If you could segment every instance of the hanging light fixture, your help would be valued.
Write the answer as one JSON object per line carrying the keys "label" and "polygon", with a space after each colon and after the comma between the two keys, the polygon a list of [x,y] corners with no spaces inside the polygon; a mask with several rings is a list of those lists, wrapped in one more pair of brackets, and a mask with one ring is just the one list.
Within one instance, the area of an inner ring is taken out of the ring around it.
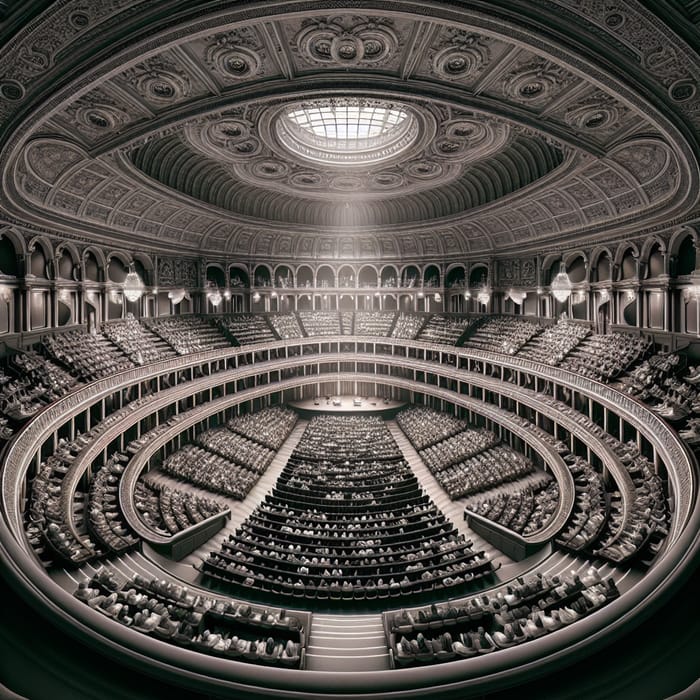
{"label": "hanging light fixture", "polygon": [[222,295],[218,288],[219,287],[214,287],[207,293],[207,297],[214,308],[218,307],[222,300]]}
{"label": "hanging light fixture", "polygon": [[477,301],[481,304],[485,306],[489,304],[491,296],[491,290],[487,282],[485,277],[482,277],[482,284],[477,294]]}
{"label": "hanging light fixture", "polygon": [[560,270],[559,272],[551,283],[551,290],[552,294],[557,301],[561,303],[565,302],[570,296],[572,288],[572,284],[566,270],[563,260],[560,264]]}
{"label": "hanging light fixture", "polygon": [[441,301],[441,294],[439,293],[435,293],[434,296],[434,300],[436,303],[440,303]]}
{"label": "hanging light fixture", "polygon": [[129,302],[135,302],[139,300],[143,294],[145,289],[143,281],[135,270],[132,262],[129,267],[129,271],[123,283],[122,287],[124,295]]}
{"label": "hanging light fixture", "polygon": [[181,303],[183,299],[187,296],[187,291],[183,288],[175,289],[168,292],[168,297],[175,306]]}
{"label": "hanging light fixture", "polygon": [[513,301],[513,303],[519,306],[523,303],[524,300],[527,295],[527,292],[520,290],[515,290],[511,288],[508,293],[509,298]]}
{"label": "hanging light fixture", "polygon": [[470,290],[466,290],[464,293],[464,298],[465,300],[469,300],[471,297],[471,292]]}
{"label": "hanging light fixture", "polygon": [[257,291],[253,294],[252,298],[255,303],[259,302],[261,298],[261,295]]}

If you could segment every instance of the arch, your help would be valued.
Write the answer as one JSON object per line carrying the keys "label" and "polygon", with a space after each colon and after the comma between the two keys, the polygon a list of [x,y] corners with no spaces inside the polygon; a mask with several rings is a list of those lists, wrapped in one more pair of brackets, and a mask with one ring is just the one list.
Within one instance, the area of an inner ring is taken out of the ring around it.
{"label": "arch", "polygon": [[380,276],[381,287],[396,287],[399,278],[398,271],[395,265],[384,265],[381,269]]}
{"label": "arch", "polygon": [[643,254],[642,263],[645,269],[645,277],[650,278],[656,278],[664,275],[668,273],[667,265],[666,246],[662,240],[656,238],[650,242],[643,249]]}
{"label": "arch", "polygon": [[590,257],[589,274],[589,282],[593,283],[612,282],[612,261],[613,257],[612,253],[608,247],[598,247],[592,252]]}
{"label": "arch", "polygon": [[587,256],[581,251],[576,251],[567,255],[564,261],[566,266],[567,272],[572,283],[574,284],[586,281],[587,277]]}
{"label": "arch", "polygon": [[218,287],[226,287],[226,277],[224,269],[222,265],[217,263],[207,263],[205,278],[207,282],[213,282]]}
{"label": "arch", "polygon": [[460,263],[453,263],[447,267],[445,279],[445,287],[465,287],[467,279],[465,266]]}
{"label": "arch", "polygon": [[489,283],[489,270],[487,265],[483,263],[476,263],[471,266],[469,274],[469,287],[472,288],[480,286],[484,282]]}
{"label": "arch", "polygon": [[294,275],[292,270],[287,264],[279,264],[274,268],[273,277],[273,285],[282,288],[291,288],[295,286],[294,279]]}
{"label": "arch", "polygon": [[628,242],[620,246],[616,252],[615,265],[618,272],[617,278],[620,280],[635,279],[638,274],[639,251],[637,247],[634,243]]}
{"label": "arch", "polygon": [[401,269],[400,278],[400,286],[405,287],[419,287],[421,280],[421,276],[419,268],[415,265],[410,264],[404,265]]}
{"label": "arch", "polygon": [[51,278],[55,277],[54,263],[54,253],[53,246],[49,240],[42,236],[34,236],[29,242],[27,247],[29,255],[28,264],[28,268],[25,272],[25,274],[41,278]]}
{"label": "arch", "polygon": [[17,256],[24,256],[27,252],[27,248],[25,239],[19,231],[13,227],[0,228],[0,240],[7,238],[12,245]]}
{"label": "arch", "polygon": [[236,288],[249,287],[249,278],[248,269],[243,264],[233,263],[228,266],[227,273],[230,286]]}
{"label": "arch", "polygon": [[439,267],[435,264],[430,264],[424,267],[422,277],[424,286],[435,287],[441,287],[441,273]]}
{"label": "arch", "polygon": [[56,277],[63,279],[77,279],[80,259],[80,255],[77,249],[71,242],[63,241],[55,248],[56,272]]}
{"label": "arch", "polygon": [[133,255],[133,260],[135,264],[136,271],[140,274],[145,284],[149,285],[153,285],[155,281],[155,267],[153,261],[149,255],[143,252],[137,252],[135,251]]}
{"label": "arch", "polygon": [[25,259],[26,253],[25,242],[22,236],[14,230],[10,228],[0,229],[0,273],[12,277],[17,277],[21,275],[22,269],[20,262]]}
{"label": "arch", "polygon": [[107,280],[111,282],[115,282],[120,284],[124,281],[129,270],[129,266],[132,261],[131,257],[127,254],[120,251],[111,253],[107,255]]}
{"label": "arch", "polygon": [[358,286],[363,287],[370,287],[374,288],[379,286],[379,275],[376,267],[372,265],[365,265],[358,271]]}
{"label": "arch", "polygon": [[316,269],[315,278],[315,287],[336,287],[336,277],[333,268],[329,265],[321,265]]}
{"label": "arch", "polygon": [[311,287],[314,283],[314,273],[312,269],[309,265],[299,265],[296,270],[296,285],[298,288],[305,287]]}
{"label": "arch", "polygon": [[82,266],[84,273],[84,279],[89,281],[98,282],[103,282],[106,278],[106,260],[102,251],[99,248],[89,247],[83,251],[82,258]]}
{"label": "arch", "polygon": [[670,254],[669,257],[674,263],[671,270],[675,275],[682,276],[688,275],[693,273],[697,266],[697,247],[700,243],[699,237],[697,231],[692,227],[684,227],[673,235],[669,243],[668,249]]}
{"label": "arch", "polygon": [[270,266],[261,262],[254,268],[254,285],[257,287],[269,287],[272,283],[272,271]]}
{"label": "arch", "polygon": [[353,287],[357,286],[357,278],[355,269],[352,265],[344,264],[337,271],[337,287]]}

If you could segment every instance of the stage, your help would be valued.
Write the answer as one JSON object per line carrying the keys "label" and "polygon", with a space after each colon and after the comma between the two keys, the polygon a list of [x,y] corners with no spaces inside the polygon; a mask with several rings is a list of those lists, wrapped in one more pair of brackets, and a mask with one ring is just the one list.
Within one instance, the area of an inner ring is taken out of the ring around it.
{"label": "stage", "polygon": [[406,403],[378,397],[334,396],[324,396],[301,401],[291,402],[288,405],[299,413],[301,417],[307,418],[322,414],[343,415],[377,415],[387,419],[392,418],[400,410],[406,407]]}

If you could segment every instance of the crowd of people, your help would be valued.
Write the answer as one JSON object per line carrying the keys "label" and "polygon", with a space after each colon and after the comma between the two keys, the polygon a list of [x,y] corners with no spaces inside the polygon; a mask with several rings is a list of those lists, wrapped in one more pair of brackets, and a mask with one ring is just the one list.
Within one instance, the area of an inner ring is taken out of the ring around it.
{"label": "crowd of people", "polygon": [[310,336],[334,336],[341,335],[340,318],[338,312],[313,311],[300,311],[299,316],[305,335]]}
{"label": "crowd of people", "polygon": [[142,476],[136,483],[134,494],[134,505],[140,517],[146,525],[158,533],[174,535],[196,524],[225,510],[226,506],[211,498],[199,497],[187,491],[173,488],[165,484],[156,482],[147,476]]}
{"label": "crowd of people", "polygon": [[468,338],[464,341],[463,346],[468,349],[474,349],[513,355],[518,353],[523,346],[535,336],[543,330],[541,325],[528,320],[506,316],[493,316],[479,320],[473,325]]}
{"label": "crowd of people", "polygon": [[161,338],[141,324],[130,312],[125,319],[102,324],[102,334],[119,348],[136,365],[142,365],[172,357],[176,354],[172,347]]}
{"label": "crowd of people", "polygon": [[272,450],[278,450],[289,435],[298,421],[298,415],[293,409],[278,406],[269,408],[250,414],[243,414],[231,419],[226,423],[226,427],[233,432],[256,442]]}
{"label": "crowd of people", "polygon": [[470,322],[466,319],[452,319],[439,315],[435,314],[430,316],[426,323],[422,327],[416,338],[420,340],[436,343],[451,345],[455,345],[468,327]]}
{"label": "crowd of people", "polygon": [[559,489],[556,481],[548,475],[543,473],[539,480],[524,487],[506,492],[501,492],[474,505],[470,505],[470,510],[519,534],[529,536],[541,530],[547,525],[557,508],[559,501]]}
{"label": "crowd of people", "polygon": [[297,668],[303,667],[303,651],[306,641],[304,628],[298,616],[288,615],[285,610],[273,612],[266,609],[256,609],[248,605],[192,593],[184,586],[163,580],[145,578],[137,574],[130,581],[119,581],[115,572],[102,568],[88,581],[81,581],[73,595],[94,610],[132,629],[157,639],[196,651],[239,661]]}
{"label": "crowd of people", "polygon": [[265,316],[254,314],[234,314],[222,316],[217,318],[216,322],[218,326],[222,331],[224,335],[228,337],[234,345],[245,345],[263,342],[273,341],[277,337],[273,331]]}
{"label": "crowd of people", "polygon": [[330,606],[444,589],[447,594],[457,593],[475,580],[491,575],[491,562],[460,535],[422,491],[383,421],[376,417],[345,416],[319,416],[311,420],[273,490],[228,540],[202,564],[204,574],[235,587],[285,600],[293,596],[322,601]]}
{"label": "crowd of people", "polygon": [[599,609],[620,595],[614,578],[603,579],[597,569],[591,567],[583,575],[550,576],[540,573],[527,579],[519,578],[505,589],[492,594],[483,594],[459,604],[433,604],[428,608],[416,611],[402,610],[397,613],[384,613],[384,624],[394,663],[400,667],[468,658],[515,646],[565,627]]}
{"label": "crowd of people", "polygon": [[228,347],[232,345],[217,327],[211,324],[208,319],[189,316],[184,318],[176,317],[168,317],[148,320],[146,324],[148,328],[165,341],[180,355]]}

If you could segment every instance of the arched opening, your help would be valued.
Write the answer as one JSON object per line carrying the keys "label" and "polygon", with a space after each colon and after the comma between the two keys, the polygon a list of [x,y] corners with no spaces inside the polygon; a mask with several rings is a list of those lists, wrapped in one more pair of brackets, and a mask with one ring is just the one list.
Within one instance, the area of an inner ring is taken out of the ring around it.
{"label": "arched opening", "polygon": [[360,287],[370,288],[374,288],[378,286],[377,271],[371,266],[364,266],[360,271],[358,275],[358,283]]}
{"label": "arched opening", "polygon": [[655,278],[665,274],[665,267],[664,254],[660,243],[656,242],[652,247],[649,255],[647,276],[650,278]]}
{"label": "arched opening", "polygon": [[430,265],[425,268],[423,279],[424,286],[429,287],[441,287],[440,272],[439,268],[435,265]]}
{"label": "arched opening", "polygon": [[473,289],[489,282],[487,265],[476,265],[471,268],[469,279],[469,287]]}
{"label": "arched opening", "polygon": [[275,271],[275,286],[281,288],[290,288],[294,286],[294,280],[292,271],[287,265],[279,265]]}
{"label": "arched opening", "polygon": [[335,287],[335,275],[333,269],[327,265],[323,265],[318,268],[316,276],[316,286],[322,288],[330,288]]}
{"label": "arched opening", "polygon": [[265,265],[259,264],[255,269],[254,273],[255,287],[270,287],[272,278],[271,272],[269,267]]}
{"label": "arched opening", "polygon": [[579,255],[567,264],[567,273],[572,283],[575,284],[586,281],[586,264],[583,255]]}
{"label": "arched opening", "polygon": [[620,279],[623,280],[635,279],[637,276],[637,261],[632,248],[628,248],[625,252],[622,260],[620,272]]}
{"label": "arched opening", "polygon": [[401,287],[414,287],[419,286],[421,281],[419,269],[414,265],[408,265],[403,270],[401,274]]}
{"label": "arched opening", "polygon": [[677,275],[680,276],[690,275],[696,268],[696,250],[692,236],[688,235],[681,243],[678,250],[677,261]]}
{"label": "arched opening", "polygon": [[356,286],[356,282],[354,270],[351,266],[346,265],[341,267],[338,271],[338,287],[351,287],[351,288]]}
{"label": "arched opening", "polygon": [[445,285],[447,288],[456,287],[464,287],[466,284],[466,271],[464,266],[457,266],[452,268],[447,272],[445,280]]}
{"label": "arched opening", "polygon": [[297,288],[307,288],[313,286],[313,271],[310,266],[302,265],[297,269],[296,278],[296,284]]}
{"label": "arched opening", "polygon": [[382,268],[381,273],[381,286],[384,287],[392,287],[392,288],[397,286],[397,281],[399,278],[397,269],[392,265],[387,265]]}

